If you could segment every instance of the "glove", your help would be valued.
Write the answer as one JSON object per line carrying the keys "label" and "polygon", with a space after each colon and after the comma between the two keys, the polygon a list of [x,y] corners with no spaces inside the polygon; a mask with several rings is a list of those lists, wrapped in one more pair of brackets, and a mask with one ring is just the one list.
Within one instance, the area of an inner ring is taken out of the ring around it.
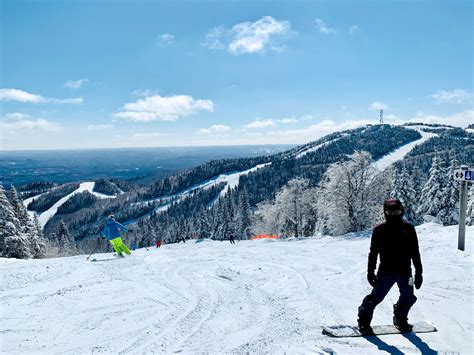
{"label": "glove", "polygon": [[420,289],[421,286],[423,282],[423,279],[422,274],[415,274],[414,283],[414,285],[416,289]]}
{"label": "glove", "polygon": [[369,270],[367,274],[367,279],[369,283],[372,287],[375,287],[377,279],[377,278],[374,271],[373,270]]}

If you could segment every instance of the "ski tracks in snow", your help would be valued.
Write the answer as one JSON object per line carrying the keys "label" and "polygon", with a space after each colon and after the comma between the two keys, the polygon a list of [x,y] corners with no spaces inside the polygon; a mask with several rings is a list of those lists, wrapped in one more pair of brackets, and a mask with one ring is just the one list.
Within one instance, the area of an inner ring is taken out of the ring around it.
{"label": "ski tracks in snow", "polygon": [[[48,353],[73,354],[96,353],[289,353],[378,353],[380,348],[365,339],[336,339],[321,335],[321,325],[326,324],[355,324],[357,309],[363,297],[370,292],[365,275],[369,239],[320,238],[301,241],[245,241],[231,245],[227,242],[212,242],[165,245],[161,249],[137,250],[131,256],[104,263],[90,263],[82,256],[44,260],[0,260],[2,317],[0,332],[3,353]],[[454,231],[448,228],[425,225],[418,228],[425,271],[425,285],[416,292],[418,301],[410,315],[411,320],[431,319],[440,329],[439,333],[419,335],[427,344],[441,351],[470,352],[465,339],[471,338],[474,327],[465,306],[472,305],[473,287],[465,280],[472,280],[472,255],[469,250],[464,254],[455,253],[456,244]],[[374,323],[387,323],[391,321],[392,305],[399,296],[394,288],[375,312]],[[419,350],[403,336],[386,336],[380,340],[405,353],[415,353]]]}

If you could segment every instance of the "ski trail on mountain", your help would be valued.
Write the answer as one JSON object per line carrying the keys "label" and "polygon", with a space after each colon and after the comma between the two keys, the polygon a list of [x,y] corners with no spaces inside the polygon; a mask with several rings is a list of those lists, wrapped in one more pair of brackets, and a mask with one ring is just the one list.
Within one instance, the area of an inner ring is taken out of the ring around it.
{"label": "ski trail on mountain", "polygon": [[373,163],[373,166],[380,171],[382,171],[396,162],[403,159],[410,151],[418,145],[422,144],[428,140],[434,137],[438,137],[438,134],[423,131],[419,129],[414,129],[421,134],[421,138],[404,145],[398,148],[384,156],[380,159]]}
{"label": "ski trail on mountain", "polygon": [[[95,187],[95,182],[82,182],[76,190],[65,196],[59,200],[52,206],[47,210],[38,215],[38,221],[43,228],[51,217],[52,218],[56,213],[59,207],[65,203],[72,197],[77,194],[87,191],[98,198],[102,199],[109,198],[114,198],[117,196],[110,196],[99,193],[93,191],[94,185]],[[34,199],[39,197],[40,195],[33,197],[28,199],[24,201],[26,208],[30,202]]]}

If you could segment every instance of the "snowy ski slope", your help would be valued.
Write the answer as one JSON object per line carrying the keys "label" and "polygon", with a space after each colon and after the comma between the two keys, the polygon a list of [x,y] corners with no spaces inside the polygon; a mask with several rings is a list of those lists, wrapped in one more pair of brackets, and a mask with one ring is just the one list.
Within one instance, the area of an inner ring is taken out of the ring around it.
{"label": "snowy ski slope", "polygon": [[382,171],[391,165],[398,161],[403,159],[414,147],[421,144],[425,142],[429,139],[438,136],[438,134],[421,131],[423,130],[415,129],[420,133],[422,137],[421,138],[404,145],[395,150],[373,163],[373,166],[380,171]]}
{"label": "snowy ski slope", "polygon": [[[95,192],[93,189],[96,182],[82,182],[76,190],[57,201],[56,203],[47,210],[42,213],[38,215],[38,219],[42,227],[46,226],[47,221],[55,215],[59,207],[63,204],[70,198],[74,195],[80,193],[87,191],[96,197],[100,199],[109,198],[114,198],[117,196],[111,196]],[[41,194],[36,196],[23,200],[23,204],[27,207],[33,199],[37,198],[43,194]],[[36,213],[33,211],[28,211],[29,215],[33,215]]]}
{"label": "snowy ski slope", "polygon": [[[445,227],[434,224],[425,224],[417,228],[425,272],[423,287],[415,292],[418,299],[410,315],[411,321],[431,320],[439,329],[438,333],[341,339],[321,335],[322,324],[355,324],[358,305],[370,289],[365,276],[369,238],[360,236],[279,241],[244,241],[231,245],[227,242],[206,241],[199,243],[164,245],[161,249],[137,250],[129,258],[115,259],[109,254],[95,255],[99,262],[88,262],[85,255],[45,260],[22,260],[0,259],[0,299],[1,305],[0,352],[4,354],[177,353],[298,353],[376,354],[380,353],[417,354],[431,352],[472,354],[474,332],[473,303],[473,260],[474,226],[467,229],[467,252],[457,251],[457,226]],[[394,288],[375,312],[374,324],[391,323],[392,305],[398,297]]]}

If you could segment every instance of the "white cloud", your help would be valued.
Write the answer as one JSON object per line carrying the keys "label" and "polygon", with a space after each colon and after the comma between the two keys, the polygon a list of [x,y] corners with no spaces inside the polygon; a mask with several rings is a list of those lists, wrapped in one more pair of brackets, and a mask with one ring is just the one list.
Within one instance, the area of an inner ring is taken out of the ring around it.
{"label": "white cloud", "polygon": [[271,119],[268,119],[262,120],[258,119],[253,122],[244,126],[246,128],[262,128],[274,126],[277,124]]}
{"label": "white cloud", "polygon": [[372,103],[369,108],[371,110],[384,110],[388,109],[388,105],[382,102],[376,101]]}
{"label": "white cloud", "polygon": [[159,35],[159,43],[164,46],[171,45],[175,40],[175,36],[171,34],[167,33],[166,33]]}
{"label": "white cloud", "polygon": [[279,21],[270,16],[266,16],[255,22],[245,22],[233,26],[232,31],[235,36],[228,47],[229,52],[235,55],[250,53],[254,53],[263,52],[268,45],[271,45],[275,38],[276,37],[290,33],[290,23],[287,21]]}
{"label": "white cloud", "polygon": [[83,98],[75,98],[63,99],[49,98],[48,97],[47,102],[53,103],[64,104],[82,104],[83,102]]}
{"label": "white cloud", "polygon": [[13,101],[25,103],[47,103],[70,104],[81,104],[84,100],[81,98],[72,98],[66,99],[50,98],[44,97],[40,95],[32,94],[22,90],[7,88],[9,89],[0,89],[0,101]]}
{"label": "white cloud", "polygon": [[316,26],[321,33],[328,34],[335,34],[336,32],[336,30],[334,28],[330,28],[323,20],[318,18],[313,21]]}
{"label": "white cloud", "polygon": [[206,33],[206,37],[205,41],[201,43],[201,45],[210,49],[224,49],[225,47],[224,43],[222,41],[223,39],[226,35],[227,31],[223,26],[218,26],[220,27],[215,27],[209,30],[207,34]]}
{"label": "white cloud", "polygon": [[200,111],[208,111],[212,112],[214,104],[211,100],[203,100],[199,99],[195,100],[193,97],[185,95],[179,95],[166,97],[158,95],[154,95],[138,99],[136,102],[128,103],[123,106],[123,110],[115,114],[114,117],[141,122],[146,122],[158,120],[169,121],[175,121],[182,117],[194,114]]}
{"label": "white cloud", "polygon": [[221,132],[226,132],[231,131],[231,127],[224,125],[213,125],[209,128],[201,128],[198,133],[207,134]]}
{"label": "white cloud", "polygon": [[450,125],[460,127],[466,127],[474,122],[474,110],[465,111],[456,113],[446,116],[441,116],[426,114],[422,112],[418,112],[416,117],[409,119],[409,122],[413,122],[432,123]]}
{"label": "white cloud", "polygon": [[78,80],[69,80],[64,83],[64,86],[73,89],[78,89],[82,88],[84,84],[88,83],[90,81],[87,79],[80,79]]}
{"label": "white cloud", "polygon": [[276,120],[277,122],[285,124],[297,123],[298,121],[299,120],[293,117],[289,117],[285,118]]}
{"label": "white cloud", "polygon": [[222,26],[212,28],[206,35],[206,40],[201,44],[211,49],[222,49],[226,48],[230,53],[234,55],[262,53],[269,49],[276,51],[281,51],[283,47],[278,44],[278,40],[291,33],[291,26],[289,22],[284,20],[278,20],[270,16],[265,16],[255,22],[245,22],[234,25],[230,30]]}
{"label": "white cloud", "polygon": [[30,131],[39,131],[56,132],[62,129],[61,125],[47,120],[42,118],[35,119],[29,115],[21,113],[11,113],[4,116],[5,121],[0,123],[0,130],[4,132],[8,132],[10,134],[26,133]]}
{"label": "white cloud", "polygon": [[348,32],[351,36],[354,35],[360,31],[360,27],[358,25],[354,25],[349,27]]}
{"label": "white cloud", "polygon": [[89,125],[87,126],[87,130],[91,131],[102,130],[110,129],[114,128],[114,125],[110,124],[104,124],[100,125]]}
{"label": "white cloud", "polygon": [[446,91],[442,90],[430,96],[432,97],[439,103],[454,103],[459,104],[469,100],[473,97],[473,94],[465,91],[461,89],[456,89],[452,91]]}
{"label": "white cloud", "polygon": [[0,89],[0,101],[12,101],[34,103],[39,103],[46,102],[45,98],[39,95],[32,94],[21,90],[15,89]]}
{"label": "white cloud", "polygon": [[145,90],[137,89],[132,91],[132,96],[141,97],[145,97],[157,95],[159,94],[159,91]]}

